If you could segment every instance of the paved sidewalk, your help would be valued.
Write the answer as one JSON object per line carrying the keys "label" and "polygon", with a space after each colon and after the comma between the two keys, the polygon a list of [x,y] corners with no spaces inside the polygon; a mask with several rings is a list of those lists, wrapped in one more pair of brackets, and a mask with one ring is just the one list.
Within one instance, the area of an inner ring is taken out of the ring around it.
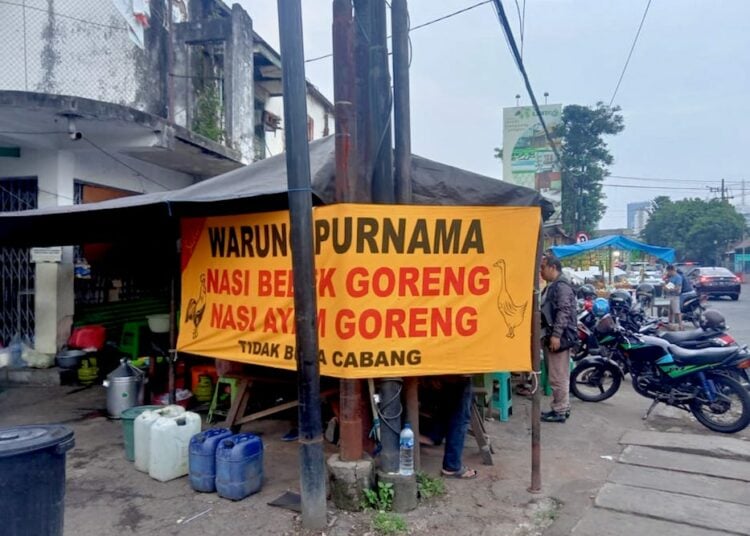
{"label": "paved sidewalk", "polygon": [[577,536],[623,536],[635,534],[670,536],[705,536],[725,534],[750,535],[750,448],[750,442],[732,438],[679,433],[641,432],[627,432],[620,441],[626,447],[594,500],[594,508],[589,510],[570,533]]}

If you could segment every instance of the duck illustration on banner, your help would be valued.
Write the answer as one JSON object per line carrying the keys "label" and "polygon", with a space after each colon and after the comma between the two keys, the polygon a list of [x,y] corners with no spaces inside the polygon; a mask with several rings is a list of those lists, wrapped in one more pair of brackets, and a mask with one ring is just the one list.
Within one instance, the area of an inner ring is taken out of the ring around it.
{"label": "duck illustration on banner", "polygon": [[203,318],[206,306],[206,277],[205,273],[200,273],[200,286],[198,298],[190,298],[186,310],[184,323],[192,322],[194,326],[193,335],[193,339],[196,339],[198,335],[198,328]]}
{"label": "duck illustration on banner", "polygon": [[498,293],[497,304],[498,309],[507,327],[506,338],[512,338],[515,336],[514,329],[522,324],[528,301],[518,305],[514,301],[512,297],[509,293],[506,279],[507,277],[507,267],[504,259],[500,259],[493,265],[500,270],[500,288]]}

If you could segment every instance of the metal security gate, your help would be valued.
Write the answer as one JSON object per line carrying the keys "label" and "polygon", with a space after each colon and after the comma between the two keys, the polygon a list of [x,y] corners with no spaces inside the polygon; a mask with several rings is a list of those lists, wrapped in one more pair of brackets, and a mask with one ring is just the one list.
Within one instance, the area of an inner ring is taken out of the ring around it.
{"label": "metal security gate", "polygon": [[[0,248],[0,343],[6,346],[17,331],[29,341],[33,343],[35,329],[34,306],[35,273],[34,265],[30,263],[29,248]],[[36,177],[30,178],[0,178],[0,212],[27,210],[37,208],[38,189]]]}

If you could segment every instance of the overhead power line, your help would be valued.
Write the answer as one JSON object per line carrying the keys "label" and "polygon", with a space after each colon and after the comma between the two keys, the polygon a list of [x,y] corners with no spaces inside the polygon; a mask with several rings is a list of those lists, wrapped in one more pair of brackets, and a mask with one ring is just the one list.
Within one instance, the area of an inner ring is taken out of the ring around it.
{"label": "overhead power line", "polygon": [[[485,0],[439,17],[425,22],[409,28],[410,32],[427,27],[433,24],[437,23],[464,13],[486,4],[490,3],[494,0]],[[329,53],[323,55],[311,58],[305,60],[305,63],[310,63],[332,57],[333,53]],[[389,39],[392,36],[388,36]]]}
{"label": "overhead power line", "polygon": [[532,88],[521,56],[515,41],[507,16],[500,0],[493,0],[498,16],[513,57],[520,72],[523,78],[527,92],[544,131],[548,142],[557,160],[557,163],[561,165],[561,159],[542,114]]}
{"label": "overhead power line", "polygon": [[651,189],[666,190],[681,191],[688,190],[701,191],[706,192],[708,188],[692,187],[661,186],[631,185],[633,184],[615,184],[607,183],[602,185],[605,187],[625,188],[638,189]]}
{"label": "overhead power line", "polygon": [[653,0],[648,0],[640,23],[626,60],[611,99],[608,105],[611,107],[616,96],[628,66],[630,60],[637,42],[643,26],[652,1]]}
{"label": "overhead power line", "polygon": [[704,180],[696,179],[683,179],[673,178],[651,177],[621,176],[619,175],[608,175],[605,179],[633,180],[634,181],[659,182],[668,182],[691,183],[705,184],[714,183],[721,183],[721,179],[708,179]]}

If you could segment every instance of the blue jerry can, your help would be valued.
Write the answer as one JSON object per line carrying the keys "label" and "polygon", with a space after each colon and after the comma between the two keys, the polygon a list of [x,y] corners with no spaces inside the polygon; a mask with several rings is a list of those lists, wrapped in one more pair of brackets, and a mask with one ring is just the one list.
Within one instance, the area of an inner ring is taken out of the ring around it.
{"label": "blue jerry can", "polygon": [[221,428],[210,429],[192,436],[189,445],[189,478],[191,486],[194,490],[201,492],[212,492],[216,491],[215,481],[216,475],[216,449],[221,440],[225,439],[232,436],[232,432],[229,429]]}
{"label": "blue jerry can", "polygon": [[263,445],[261,440],[258,436],[248,433],[240,433],[220,441],[216,451],[216,488],[219,496],[233,500],[240,500],[260,490],[263,479]]}

